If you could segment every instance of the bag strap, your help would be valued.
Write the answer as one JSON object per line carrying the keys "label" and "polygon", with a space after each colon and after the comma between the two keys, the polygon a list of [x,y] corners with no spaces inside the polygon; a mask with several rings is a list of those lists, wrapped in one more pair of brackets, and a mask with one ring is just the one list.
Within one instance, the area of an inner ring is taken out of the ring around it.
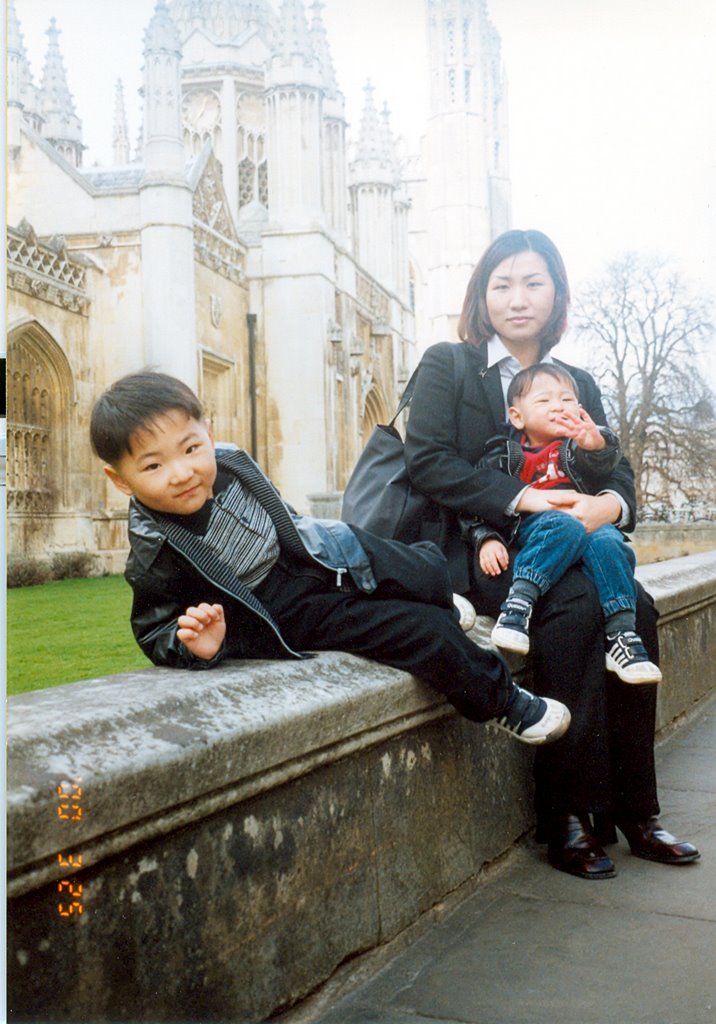
{"label": "bag strap", "polygon": [[[464,381],[467,365],[464,343],[453,344],[453,363],[455,390],[459,395],[458,406],[461,402],[464,388]],[[389,425],[394,426],[395,422],[404,410],[409,406],[413,396],[421,363],[420,362],[413,372],[403,392],[396,412]],[[458,364],[460,364],[460,372],[458,372]]]}

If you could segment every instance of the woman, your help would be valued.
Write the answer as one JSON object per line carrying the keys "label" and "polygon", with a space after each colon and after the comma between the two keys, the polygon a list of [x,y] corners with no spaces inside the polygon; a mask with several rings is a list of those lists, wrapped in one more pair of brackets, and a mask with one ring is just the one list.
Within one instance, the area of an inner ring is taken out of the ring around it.
{"label": "woman", "polygon": [[[469,597],[481,613],[496,617],[511,583],[511,570],[490,577],[481,572],[470,542],[469,518],[480,518],[508,535],[517,515],[543,510],[546,495],[495,469],[475,469],[487,440],[502,430],[506,421],[506,391],[516,371],[545,360],[565,331],[570,290],[563,262],[553,242],[540,232],[512,230],[492,241],[469,281],[458,330],[463,346],[441,343],[429,348],[422,361],[412,402],[406,438],[406,462],[412,482],[435,501],[440,519],[426,528],[448,557],[454,590]],[[659,824],[653,749],[657,687],[624,685],[606,671],[602,616],[595,589],[578,567],[572,567],[537,604],[531,626],[531,665],[534,692],[562,700],[572,711],[571,729],[555,744],[538,752],[535,763],[537,839],[548,843],[548,857],[552,866],[583,878],[613,878],[616,868],[601,846],[616,841],[615,824],[621,829],[635,855],[667,864],[687,863],[700,857],[694,845],[676,840]],[[598,496],[560,490],[550,493],[550,501],[581,521],[589,532],[609,522],[630,530],[635,522],[634,473],[623,458]],[[653,662],[658,664],[657,613],[649,596],[639,587],[637,627]],[[599,392],[593,378],[583,370],[568,366],[579,387],[580,402],[597,424],[607,424]]]}

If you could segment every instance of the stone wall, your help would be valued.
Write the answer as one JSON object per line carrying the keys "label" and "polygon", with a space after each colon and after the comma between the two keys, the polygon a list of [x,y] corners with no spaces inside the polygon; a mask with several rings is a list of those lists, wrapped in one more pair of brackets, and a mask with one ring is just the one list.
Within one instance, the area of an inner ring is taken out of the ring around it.
{"label": "stone wall", "polygon": [[672,524],[640,523],[631,538],[637,555],[638,564],[642,565],[709,551],[716,549],[716,522],[700,521],[694,523]]}
{"label": "stone wall", "polygon": [[[407,675],[349,655],[329,653],[307,662],[232,662],[204,674],[153,669],[10,698],[9,704],[8,999],[12,1020],[99,1022],[259,1021],[317,988],[344,961],[391,939],[495,858],[532,824],[530,751],[493,729],[461,720],[437,695]],[[639,575],[659,602],[665,683],[660,690],[659,725],[663,728],[716,687],[716,552],[643,568]],[[484,642],[490,622],[481,619],[474,635]]]}

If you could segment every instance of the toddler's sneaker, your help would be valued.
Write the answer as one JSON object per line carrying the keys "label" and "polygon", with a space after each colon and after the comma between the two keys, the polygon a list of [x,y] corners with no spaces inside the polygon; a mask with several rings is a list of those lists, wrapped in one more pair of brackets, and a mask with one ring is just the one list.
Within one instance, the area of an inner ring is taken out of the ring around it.
{"label": "toddler's sneaker", "polygon": [[551,698],[539,697],[524,689],[515,685],[515,691],[508,705],[501,714],[492,719],[493,723],[522,742],[533,745],[550,743],[560,738],[568,729],[571,719],[570,712],[564,704]]}
{"label": "toddler's sneaker", "polygon": [[459,623],[463,631],[467,632],[475,626],[476,618],[476,612],[472,604],[465,598],[457,594],[453,594],[453,603],[459,614]]}
{"label": "toddler's sneaker", "polygon": [[491,639],[497,647],[525,654],[529,651],[530,643],[528,630],[533,609],[533,605],[528,601],[518,596],[508,596],[501,606],[501,611],[491,634]]}
{"label": "toddler's sneaker", "polygon": [[615,672],[622,681],[633,684],[656,683],[662,681],[662,674],[658,667],[650,661],[646,650],[640,637],[634,631],[622,631],[606,636],[606,666],[609,671]]}

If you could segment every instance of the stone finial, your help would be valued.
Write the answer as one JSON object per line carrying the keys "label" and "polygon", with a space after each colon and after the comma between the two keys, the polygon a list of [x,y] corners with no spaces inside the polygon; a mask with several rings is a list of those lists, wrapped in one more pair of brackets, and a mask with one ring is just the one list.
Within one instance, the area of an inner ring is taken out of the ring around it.
{"label": "stone finial", "polygon": [[305,10],[302,0],[282,0],[279,12],[279,31],[275,54],[288,59],[298,56],[307,64],[314,64],[317,60],[313,45],[312,37],[308,27]]}
{"label": "stone finial", "polygon": [[313,50],[317,58],[322,76],[326,86],[327,94],[333,98],[339,90],[325,26],[322,15],[323,3],[319,0],[314,0],[311,6],[312,15],[310,29],[310,34]]}
{"label": "stone finial", "polygon": [[364,88],[365,97],[356,149],[356,161],[378,161],[382,163],[386,161],[387,156],[384,145],[384,131],[381,125],[374,100],[375,88],[368,79]]}
{"label": "stone finial", "polygon": [[130,146],[122,79],[117,79],[115,90],[115,100],[113,130],[113,163],[119,166],[130,162]]}
{"label": "stone finial", "polygon": [[8,77],[8,102],[22,107],[26,114],[37,114],[38,99],[19,21],[16,11],[14,0],[9,0],[7,16],[7,55]]}
{"label": "stone finial", "polygon": [[7,51],[8,55],[16,55],[20,57],[27,63],[27,53],[24,45],[24,41],[16,11],[14,0],[9,0],[7,15]]}
{"label": "stone finial", "polygon": [[248,29],[256,27],[268,45],[272,47],[275,30],[275,14],[268,0],[170,0],[169,6],[171,15],[178,29],[182,40],[186,40],[194,29],[203,29],[214,41],[233,42]]}
{"label": "stone finial", "polygon": [[388,162],[394,175],[396,182],[400,177],[400,169],[396,141],[391,128],[390,121],[390,111],[385,101],[380,116],[382,140],[382,145],[384,157]]}
{"label": "stone finial", "polygon": [[69,90],[63,61],[58,41],[60,33],[53,16],[47,32],[49,42],[43,70],[39,99],[40,110],[44,119],[42,134],[59,152],[75,166],[81,165],[82,141],[82,131],[81,122],[76,114],[72,96]]}
{"label": "stone finial", "polygon": [[155,54],[171,54],[181,57],[181,42],[179,33],[170,13],[165,0],[157,0],[153,15],[145,31],[144,38],[144,55]]}

